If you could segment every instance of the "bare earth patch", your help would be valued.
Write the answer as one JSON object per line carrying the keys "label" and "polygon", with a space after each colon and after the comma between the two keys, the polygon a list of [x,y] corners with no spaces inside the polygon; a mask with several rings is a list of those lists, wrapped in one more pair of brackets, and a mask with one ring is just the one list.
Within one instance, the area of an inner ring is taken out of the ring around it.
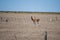
{"label": "bare earth patch", "polygon": [[[12,14],[8,13],[0,13],[0,40],[44,40],[44,32],[47,31],[47,39],[50,40],[60,40],[60,14],[52,14],[54,15],[50,14],[20,14],[16,13],[18,14],[10,13]],[[34,24],[31,19],[31,16],[35,16],[35,17],[40,19],[39,24]],[[6,21],[7,18],[8,21]],[[2,20],[1,18],[2,16]],[[57,17],[57,18],[56,19],[56,17]]]}

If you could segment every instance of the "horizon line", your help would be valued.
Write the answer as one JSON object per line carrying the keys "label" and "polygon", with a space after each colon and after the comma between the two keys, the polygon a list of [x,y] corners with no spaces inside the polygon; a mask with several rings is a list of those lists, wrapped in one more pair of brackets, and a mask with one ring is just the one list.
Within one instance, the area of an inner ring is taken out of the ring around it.
{"label": "horizon line", "polygon": [[60,12],[45,12],[33,11],[0,11],[1,12],[18,12],[16,13],[21,12],[27,12],[27,13],[29,12],[32,13],[30,12],[35,13],[60,13]]}

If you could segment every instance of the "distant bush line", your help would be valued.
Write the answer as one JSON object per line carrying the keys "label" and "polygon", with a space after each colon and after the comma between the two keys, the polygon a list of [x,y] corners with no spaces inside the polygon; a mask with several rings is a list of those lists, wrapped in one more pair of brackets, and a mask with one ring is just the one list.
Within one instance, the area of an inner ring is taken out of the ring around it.
{"label": "distant bush line", "polygon": [[60,12],[30,12],[18,11],[0,11],[0,13],[25,13],[36,14],[34,13],[41,14],[60,14]]}

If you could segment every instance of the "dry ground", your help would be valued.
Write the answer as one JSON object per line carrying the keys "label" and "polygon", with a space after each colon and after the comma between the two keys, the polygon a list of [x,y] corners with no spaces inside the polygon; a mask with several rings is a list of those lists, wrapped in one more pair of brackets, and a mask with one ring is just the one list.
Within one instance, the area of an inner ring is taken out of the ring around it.
{"label": "dry ground", "polygon": [[[44,40],[44,32],[47,31],[47,39],[50,40],[60,40],[60,14],[20,14],[16,13],[18,14],[10,13],[12,14],[8,13],[0,13],[0,40]],[[36,25],[32,22],[31,17],[32,16],[37,16],[35,17],[40,19],[40,20],[39,24],[36,24]],[[6,23],[6,18],[8,20]],[[51,18],[52,20],[53,21],[50,20]],[[1,19],[2,16],[2,21]],[[57,20],[56,18],[57,16]]]}

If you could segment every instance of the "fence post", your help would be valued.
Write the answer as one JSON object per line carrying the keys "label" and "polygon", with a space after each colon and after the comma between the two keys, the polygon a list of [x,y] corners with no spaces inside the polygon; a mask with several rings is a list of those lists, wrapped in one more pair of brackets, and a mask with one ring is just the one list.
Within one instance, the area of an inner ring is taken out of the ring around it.
{"label": "fence post", "polygon": [[44,34],[44,40],[47,40],[47,31],[45,31]]}

